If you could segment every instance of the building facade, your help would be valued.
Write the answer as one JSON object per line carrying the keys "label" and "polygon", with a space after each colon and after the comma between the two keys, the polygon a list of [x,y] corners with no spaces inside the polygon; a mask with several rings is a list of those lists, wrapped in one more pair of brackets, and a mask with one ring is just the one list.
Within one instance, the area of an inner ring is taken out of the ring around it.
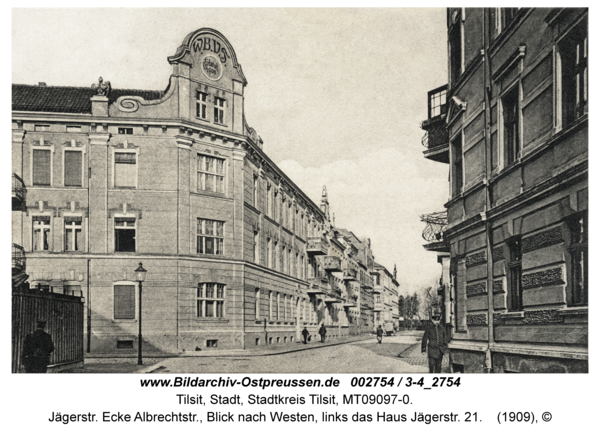
{"label": "building facade", "polygon": [[299,341],[304,326],[314,337],[321,322],[328,325],[331,337],[347,335],[361,320],[354,248],[336,235],[326,208],[316,205],[272,162],[263,149],[263,141],[247,123],[244,110],[244,89],[247,82],[232,46],[221,33],[204,27],[189,34],[169,61],[173,69],[165,91],[115,89],[101,78],[90,88],[13,85],[12,171],[28,190],[27,204],[12,214],[13,240],[28,255],[27,268],[31,287],[45,287],[56,293],[81,293],[86,302],[85,333],[87,351],[98,353],[133,352],[137,346],[139,293],[134,271],[140,261],[148,272],[143,287],[143,335],[145,351],[172,353],[224,348],[246,348],[268,344],[287,344]]}
{"label": "building facade", "polygon": [[586,372],[588,368],[588,82],[588,9],[486,8],[449,8],[447,14],[449,83],[428,93],[428,119],[423,122],[425,157],[448,165],[450,185],[446,212],[428,215],[428,249],[438,252],[443,267],[442,286],[446,308],[445,319],[454,331],[450,346],[453,371],[478,372]]}
{"label": "building facade", "polygon": [[376,329],[381,325],[384,330],[391,331],[399,329],[399,311],[398,307],[399,295],[399,284],[396,279],[396,275],[391,273],[382,265],[375,263],[372,273],[374,280],[374,293],[373,297],[374,301],[374,328]]}

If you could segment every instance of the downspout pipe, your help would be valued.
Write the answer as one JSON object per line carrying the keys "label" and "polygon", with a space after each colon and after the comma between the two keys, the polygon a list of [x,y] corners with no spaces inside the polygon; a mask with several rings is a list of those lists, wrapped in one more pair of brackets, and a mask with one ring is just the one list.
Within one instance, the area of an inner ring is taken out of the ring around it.
{"label": "downspout pipe", "polygon": [[489,34],[488,28],[489,24],[486,19],[486,8],[484,8],[482,17],[483,21],[483,35],[484,47],[482,51],[483,62],[484,86],[484,90],[485,142],[484,148],[485,170],[485,207],[482,216],[485,225],[487,266],[487,285],[488,307],[488,346],[486,352],[484,369],[486,373],[492,373],[493,369],[491,351],[494,344],[494,305],[493,282],[492,225],[488,215],[492,207],[490,186],[491,168],[491,87],[491,68],[488,48],[489,46],[488,34]]}

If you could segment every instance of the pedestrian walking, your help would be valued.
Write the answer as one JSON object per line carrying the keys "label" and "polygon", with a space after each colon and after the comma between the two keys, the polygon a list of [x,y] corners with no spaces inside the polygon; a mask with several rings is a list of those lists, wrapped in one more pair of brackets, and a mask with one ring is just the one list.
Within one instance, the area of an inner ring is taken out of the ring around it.
{"label": "pedestrian walking", "polygon": [[303,343],[306,344],[307,344],[307,340],[309,335],[309,331],[308,331],[305,326],[302,332],[303,339]]}
{"label": "pedestrian walking", "polygon": [[51,336],[44,331],[46,325],[46,321],[38,321],[36,329],[33,333],[28,334],[25,339],[22,357],[22,363],[27,373],[46,373],[49,362],[50,355],[54,350],[54,345]]}
{"label": "pedestrian walking", "polygon": [[447,350],[448,346],[447,341],[447,335],[445,327],[440,324],[440,313],[434,313],[432,317],[432,324],[426,328],[422,341],[421,349],[422,353],[428,352],[429,370],[430,373],[441,373],[441,365],[444,354]]}
{"label": "pedestrian walking", "polygon": [[380,345],[382,343],[382,339],[384,331],[383,330],[381,325],[379,325],[376,331],[377,339],[377,340]]}
{"label": "pedestrian walking", "polygon": [[321,342],[324,343],[325,341],[326,334],[327,332],[325,327],[324,324],[322,324],[318,332],[320,334],[321,338]]}

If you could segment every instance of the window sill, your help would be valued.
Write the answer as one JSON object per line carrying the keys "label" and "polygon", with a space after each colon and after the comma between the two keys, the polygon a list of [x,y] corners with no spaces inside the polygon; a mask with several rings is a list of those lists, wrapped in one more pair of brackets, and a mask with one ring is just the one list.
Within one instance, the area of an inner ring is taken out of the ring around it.
{"label": "window sill", "polygon": [[195,319],[197,321],[195,322],[210,323],[228,323],[229,321],[229,319],[221,318],[204,318],[200,317]]}
{"label": "window sill", "polygon": [[112,319],[111,322],[114,323],[137,323],[137,319]]}
{"label": "window sill", "polygon": [[524,318],[524,311],[513,311],[515,312],[511,312],[501,313],[501,318],[504,319],[517,319]]}
{"label": "window sill", "polygon": [[196,194],[206,196],[223,198],[227,198],[226,193],[217,192],[213,191],[202,190],[198,190],[194,192],[191,193]]}
{"label": "window sill", "polygon": [[208,123],[210,123],[210,120],[207,118],[196,117],[195,119],[201,121]]}
{"label": "window sill", "polygon": [[214,124],[220,126],[224,127],[228,127],[228,125],[223,123],[215,122],[214,123]]}
{"label": "window sill", "polygon": [[562,310],[558,310],[558,315],[563,316],[571,316],[588,315],[588,306],[579,306],[575,307],[567,307],[567,309]]}
{"label": "window sill", "polygon": [[137,186],[115,186],[111,189],[120,190],[136,190],[137,188]]}

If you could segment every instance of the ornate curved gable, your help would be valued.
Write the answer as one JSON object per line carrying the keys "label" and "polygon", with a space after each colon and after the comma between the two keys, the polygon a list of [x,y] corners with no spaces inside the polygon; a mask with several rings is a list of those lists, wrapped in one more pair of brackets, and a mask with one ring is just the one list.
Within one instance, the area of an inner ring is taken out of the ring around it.
{"label": "ornate curved gable", "polygon": [[244,86],[248,83],[243,73],[241,65],[238,63],[235,52],[227,39],[219,32],[213,29],[207,28],[201,28],[187,35],[184,39],[182,45],[178,48],[176,53],[168,58],[169,63],[173,64],[180,63],[184,63],[190,65],[190,78],[201,81],[217,84],[225,85],[227,81],[234,79],[242,82]]}

